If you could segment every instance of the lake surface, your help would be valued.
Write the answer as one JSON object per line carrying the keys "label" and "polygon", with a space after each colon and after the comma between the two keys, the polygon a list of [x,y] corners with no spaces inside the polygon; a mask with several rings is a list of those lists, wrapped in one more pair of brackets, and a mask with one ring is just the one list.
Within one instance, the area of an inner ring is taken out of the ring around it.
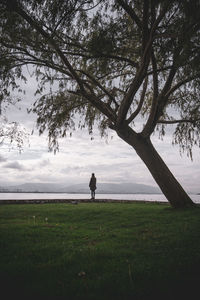
{"label": "lake surface", "polygon": [[[90,194],[78,194],[58,193],[0,193],[0,200],[17,200],[48,199],[80,199],[90,199]],[[168,202],[163,194],[97,194],[95,199],[113,199],[117,201],[118,200],[136,200],[147,201],[151,201]],[[198,195],[190,194],[191,199],[196,203],[200,203],[200,195]]]}

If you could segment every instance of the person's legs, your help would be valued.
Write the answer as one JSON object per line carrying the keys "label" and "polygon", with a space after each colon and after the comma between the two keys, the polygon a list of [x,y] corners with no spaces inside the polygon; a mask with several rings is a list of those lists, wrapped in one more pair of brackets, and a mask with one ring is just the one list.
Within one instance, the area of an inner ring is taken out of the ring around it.
{"label": "person's legs", "polygon": [[95,191],[92,191],[91,189],[91,198],[94,199],[95,199]]}

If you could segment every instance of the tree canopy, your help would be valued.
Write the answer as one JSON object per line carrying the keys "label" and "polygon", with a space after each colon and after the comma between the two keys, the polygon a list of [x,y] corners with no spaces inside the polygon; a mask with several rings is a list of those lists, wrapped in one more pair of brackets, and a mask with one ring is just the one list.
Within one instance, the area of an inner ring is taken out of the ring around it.
{"label": "tree canopy", "polygon": [[[0,84],[1,88],[0,101],[10,96],[10,88],[20,90],[19,80],[26,81],[23,70],[25,65],[37,79],[38,83],[36,92],[39,96],[32,109],[38,116],[37,122],[42,134],[46,129],[49,133],[50,148],[57,148],[57,137],[66,135],[67,130],[75,129],[76,125],[81,128],[87,126],[91,134],[94,122],[98,123],[102,136],[108,127],[116,131],[121,136],[122,128],[129,128],[132,134],[143,139],[148,139],[154,131],[158,129],[161,135],[165,135],[165,126],[175,124],[174,129],[173,142],[179,144],[182,150],[191,155],[192,146],[196,144],[200,146],[200,104],[199,100],[200,70],[199,44],[200,40],[200,1],[176,0],[137,0],[133,1],[125,0],[68,0],[0,0],[0,67]],[[143,127],[137,132],[137,120],[143,118]],[[53,87],[49,92],[45,94],[45,86],[46,82]],[[79,122],[74,121],[79,115]]]}
{"label": "tree canopy", "polygon": [[[16,79],[26,80],[23,71],[24,66],[32,65],[31,71],[38,79],[37,93],[41,94],[40,99],[36,102],[33,110],[38,114],[38,123],[41,132],[48,128],[51,141],[50,146],[55,146],[57,137],[66,135],[66,130],[70,130],[75,127],[74,116],[80,114],[79,127],[88,126],[91,133],[94,121],[98,121],[102,134],[107,126],[116,127],[126,121],[134,130],[134,122],[139,115],[145,119],[141,135],[148,136],[159,126],[160,133],[164,135],[164,127],[168,124],[176,124],[174,135],[174,142],[180,144],[183,150],[187,149],[190,153],[194,142],[199,144],[200,118],[199,87],[199,1],[91,1],[68,1],[14,0],[10,1],[2,0],[0,6],[1,19],[0,58],[1,101],[10,94],[10,86],[14,89],[20,88]],[[57,83],[57,91],[44,94],[44,87],[46,82],[53,84]]]}

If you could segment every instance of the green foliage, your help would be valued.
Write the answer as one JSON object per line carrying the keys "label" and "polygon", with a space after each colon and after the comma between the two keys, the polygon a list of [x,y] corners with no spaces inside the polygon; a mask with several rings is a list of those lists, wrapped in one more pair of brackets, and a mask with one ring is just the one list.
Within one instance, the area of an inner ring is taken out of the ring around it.
{"label": "green foliage", "polygon": [[[7,101],[11,90],[21,89],[17,83],[21,80],[27,81],[24,75],[24,66],[31,66],[31,71],[38,81],[37,93],[40,97],[33,110],[38,116],[38,124],[41,133],[45,130],[49,131],[50,147],[58,148],[57,142],[58,136],[65,136],[66,131],[75,129],[77,124],[81,127],[88,126],[91,134],[94,122],[98,122],[102,135],[108,126],[115,128],[128,123],[134,130],[134,120],[137,116],[144,117],[144,128],[140,134],[150,136],[157,126],[161,129],[160,134],[164,133],[163,127],[172,123],[176,124],[173,142],[178,144],[190,154],[194,143],[199,144],[200,115],[199,102],[199,79],[200,75],[199,64],[199,39],[200,27],[199,16],[200,8],[199,1],[160,1],[126,1],[122,0],[112,1],[77,1],[11,0],[13,1],[1,0],[0,5],[0,34],[0,88],[0,101]],[[47,85],[58,88],[56,92],[48,92],[44,90]],[[83,124],[79,124],[76,120],[78,113]]]}

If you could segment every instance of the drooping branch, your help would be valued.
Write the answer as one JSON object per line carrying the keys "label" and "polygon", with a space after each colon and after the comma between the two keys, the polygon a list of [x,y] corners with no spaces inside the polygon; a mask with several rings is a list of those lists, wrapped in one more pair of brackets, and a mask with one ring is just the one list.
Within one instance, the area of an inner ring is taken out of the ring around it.
{"label": "drooping branch", "polygon": [[56,52],[61,59],[71,75],[71,78],[75,80],[79,86],[79,87],[81,91],[81,95],[91,103],[98,109],[106,116],[111,120],[114,121],[115,119],[115,114],[111,107],[110,107],[105,103],[103,102],[92,93],[85,90],[84,82],[72,66],[65,55],[63,53],[49,34],[40,26],[38,22],[31,17],[15,2],[16,5],[11,8],[25,20],[34,28],[35,28],[37,32],[43,36],[48,43]]}
{"label": "drooping branch", "polygon": [[132,66],[136,68],[138,68],[138,64],[131,59],[121,56],[112,54],[106,54],[100,53],[99,57],[98,55],[91,57],[88,58],[99,58],[104,57],[110,59],[112,59],[123,62],[126,62]]}
{"label": "drooping branch", "polygon": [[102,85],[99,81],[94,78],[95,77],[85,71],[81,70],[78,71],[83,74],[90,79],[93,83],[94,84],[102,90],[105,94],[106,95],[107,95],[110,100],[109,102],[113,102],[116,106],[117,109],[119,106],[119,105],[116,101],[114,96]]}
{"label": "drooping branch", "polygon": [[68,69],[71,74],[73,79],[75,79],[78,84],[80,88],[84,90],[84,88],[83,83],[78,75],[66,57],[62,52],[60,49],[49,34],[45,31],[43,29],[36,20],[35,20],[26,13],[20,6],[16,4],[14,7],[14,10],[25,20],[43,36],[50,46],[54,49],[61,59],[65,65]]}
{"label": "drooping branch", "polygon": [[136,68],[138,68],[138,64],[132,60],[128,58],[122,56],[111,54],[105,54],[101,52],[101,53],[95,55],[87,54],[87,52],[82,52],[68,51],[64,51],[62,52],[66,55],[70,55],[80,57],[82,57],[89,60],[93,59],[104,58],[116,60],[116,61],[125,62],[130,65]]}
{"label": "drooping branch", "polygon": [[82,91],[81,96],[82,96],[90,102],[95,107],[107,117],[108,119],[109,120],[114,123],[116,122],[116,115],[113,109],[108,104],[101,101],[99,99],[93,92],[93,94],[84,92],[84,94]]}
{"label": "drooping branch", "polygon": [[191,76],[190,76],[183,80],[179,82],[169,89],[169,90],[166,94],[167,98],[168,97],[172,94],[178,89],[185,84],[188,83],[193,80],[200,77],[200,74],[199,73]]}
{"label": "drooping branch", "polygon": [[[54,62],[51,63],[50,60],[45,60],[37,57],[31,53],[26,49],[22,47],[16,46],[15,45],[6,43],[0,39],[0,43],[5,47],[12,50],[18,50],[18,52],[14,52],[12,51],[11,53],[6,55],[5,58],[6,59],[10,58],[13,62],[19,62],[19,64],[13,63],[10,67],[10,69],[14,68],[18,66],[28,65],[29,64],[41,66],[47,66],[50,68],[55,70],[56,71],[71,77],[71,73],[70,73],[64,68]],[[1,61],[3,58],[4,57],[1,57]]]}

